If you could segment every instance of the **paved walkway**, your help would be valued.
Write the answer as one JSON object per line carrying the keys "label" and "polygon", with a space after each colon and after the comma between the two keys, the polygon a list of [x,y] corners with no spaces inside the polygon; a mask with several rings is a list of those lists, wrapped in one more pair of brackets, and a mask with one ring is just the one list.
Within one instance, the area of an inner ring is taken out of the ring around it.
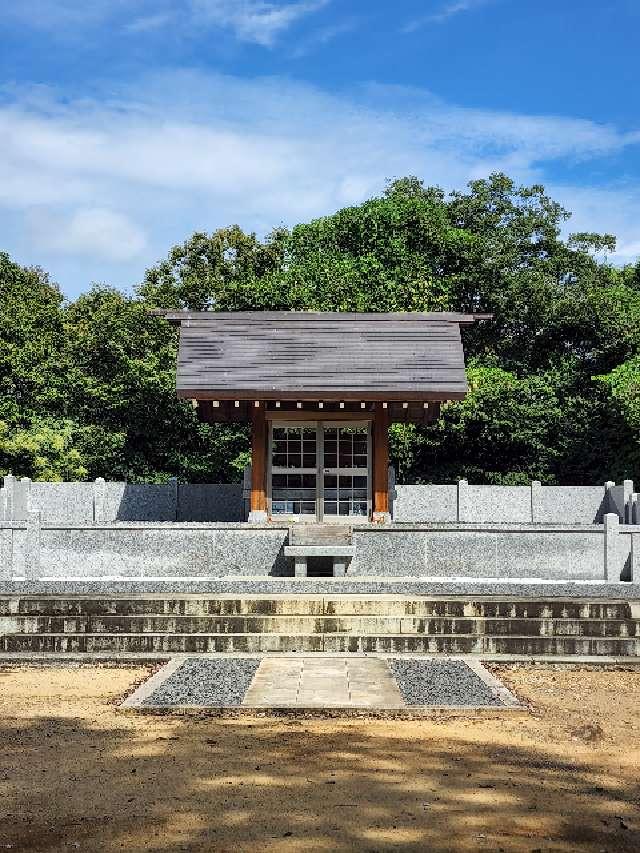
{"label": "paved walkway", "polygon": [[252,707],[359,707],[396,708],[404,706],[403,698],[385,661],[373,658],[322,658],[303,657],[281,659],[263,658],[243,701],[242,705]]}
{"label": "paved walkway", "polygon": [[123,701],[122,707],[131,709],[214,708],[346,709],[397,711],[406,708],[456,707],[460,708],[501,707],[522,707],[509,690],[476,659],[420,656],[292,655],[283,656],[190,655],[174,657]]}

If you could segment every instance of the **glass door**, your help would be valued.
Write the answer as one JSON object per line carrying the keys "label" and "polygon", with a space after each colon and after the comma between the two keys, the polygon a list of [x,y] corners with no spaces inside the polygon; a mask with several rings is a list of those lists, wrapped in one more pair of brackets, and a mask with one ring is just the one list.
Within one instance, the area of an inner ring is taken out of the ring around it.
{"label": "glass door", "polygon": [[273,422],[270,433],[269,473],[268,480],[270,515],[298,521],[347,521],[354,518],[367,519],[370,511],[370,422],[319,422],[311,423]]}
{"label": "glass door", "polygon": [[370,454],[369,425],[366,421],[361,423],[322,423],[322,432],[323,459],[322,468],[322,516],[324,521],[338,521],[356,517],[364,519],[368,518],[370,505],[369,486]]}
{"label": "glass door", "polygon": [[270,492],[271,514],[275,516],[285,515],[290,518],[294,517],[300,520],[315,521],[318,513],[317,491],[318,469],[318,455],[317,426],[313,424],[290,424],[274,424],[271,431],[270,452],[271,471],[269,480]]}

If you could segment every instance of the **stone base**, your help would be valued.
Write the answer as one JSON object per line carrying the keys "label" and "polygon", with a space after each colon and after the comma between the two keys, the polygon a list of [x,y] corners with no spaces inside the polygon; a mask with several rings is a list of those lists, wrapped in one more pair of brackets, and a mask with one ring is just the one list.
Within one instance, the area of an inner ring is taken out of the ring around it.
{"label": "stone base", "polygon": [[260,511],[254,510],[249,513],[248,523],[263,524],[268,523],[268,515],[266,511]]}

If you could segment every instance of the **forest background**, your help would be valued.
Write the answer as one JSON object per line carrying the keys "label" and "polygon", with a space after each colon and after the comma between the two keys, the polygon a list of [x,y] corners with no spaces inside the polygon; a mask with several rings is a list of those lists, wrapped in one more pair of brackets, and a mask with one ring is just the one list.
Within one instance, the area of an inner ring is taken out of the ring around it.
{"label": "forest background", "polygon": [[292,229],[278,227],[262,239],[235,226],[193,235],[175,247],[127,294],[100,283],[73,301],[67,301],[43,269],[22,267],[0,252],[0,472],[42,480],[125,479],[134,482],[162,482],[173,476],[184,482],[231,482],[239,480],[249,456],[249,435],[245,425],[202,425],[190,403],[175,398],[176,329],[148,313],[151,308],[203,310],[436,311],[493,312],[494,319],[463,331],[470,392],[464,401],[444,404],[438,421],[428,426],[395,425],[391,428],[392,456],[400,483],[447,483],[463,477],[474,483],[524,484],[537,479],[546,484],[596,484],[640,473],[640,264],[616,268],[606,258],[616,248],[613,235],[570,234],[568,212],[546,195],[543,186],[518,187],[505,174],[494,174],[450,195],[411,176],[390,182],[381,196]]}

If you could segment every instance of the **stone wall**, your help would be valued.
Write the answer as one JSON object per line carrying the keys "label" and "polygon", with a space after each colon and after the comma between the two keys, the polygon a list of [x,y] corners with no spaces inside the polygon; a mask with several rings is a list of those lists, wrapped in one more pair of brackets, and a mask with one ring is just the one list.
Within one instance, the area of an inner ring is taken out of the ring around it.
{"label": "stone wall", "polygon": [[[99,480],[89,483],[43,483],[6,476],[0,492],[0,522],[25,520],[29,512],[39,512],[43,522],[63,521],[85,523],[123,521],[167,522],[172,521],[223,522],[245,521],[246,503],[242,484],[179,484],[174,479],[165,484],[132,484]],[[623,524],[640,523],[637,496],[629,479],[618,485],[609,482],[603,486],[544,486],[535,482],[528,486],[478,486],[462,481],[455,485],[396,485],[390,477],[393,519],[397,523],[482,523],[601,524],[606,512],[615,512]]]}
{"label": "stone wall", "polygon": [[66,482],[62,483],[32,482],[27,478],[19,480],[8,475],[0,492],[0,521],[25,521],[29,512],[39,512],[43,522],[109,523],[118,521],[165,522],[187,521],[208,522],[240,522],[245,520],[242,484],[178,484],[174,478],[166,484],[133,484],[122,482],[107,482],[100,478],[93,482]]}
{"label": "stone wall", "polygon": [[[31,513],[24,522],[0,523],[0,579],[25,579],[194,578],[252,578],[293,575],[293,564],[283,556],[289,533],[287,526],[234,523],[131,523],[90,524],[42,523],[38,513]],[[561,526],[521,524],[487,525],[482,524],[364,525],[353,529],[355,554],[347,575],[365,578],[428,578],[451,577],[578,581],[640,581],[640,525],[621,525],[616,514],[607,514],[604,525],[567,525]]]}
{"label": "stone wall", "polygon": [[487,526],[480,524],[405,525],[396,527],[363,527],[354,529],[353,538],[356,553],[347,574],[357,576],[396,577],[452,577],[560,580],[636,580],[632,543],[640,545],[640,526],[623,528],[614,514],[606,516],[606,525],[549,526],[520,524]]}
{"label": "stone wall", "polygon": [[473,486],[463,480],[455,485],[397,485],[392,487],[392,510],[394,523],[459,523],[582,524],[602,524],[606,513],[616,513],[623,524],[640,523],[637,495],[633,490],[633,482],[629,480],[620,485],[609,483],[602,486],[543,486],[537,481],[528,486]]}
{"label": "stone wall", "polygon": [[37,514],[33,514],[24,522],[0,525],[0,579],[23,578],[33,579],[70,578],[161,577],[168,578],[208,577],[263,577],[286,574],[289,566],[282,552],[288,537],[288,529],[280,527],[258,528],[243,524],[149,524],[111,524],[95,525],[41,523]]}

